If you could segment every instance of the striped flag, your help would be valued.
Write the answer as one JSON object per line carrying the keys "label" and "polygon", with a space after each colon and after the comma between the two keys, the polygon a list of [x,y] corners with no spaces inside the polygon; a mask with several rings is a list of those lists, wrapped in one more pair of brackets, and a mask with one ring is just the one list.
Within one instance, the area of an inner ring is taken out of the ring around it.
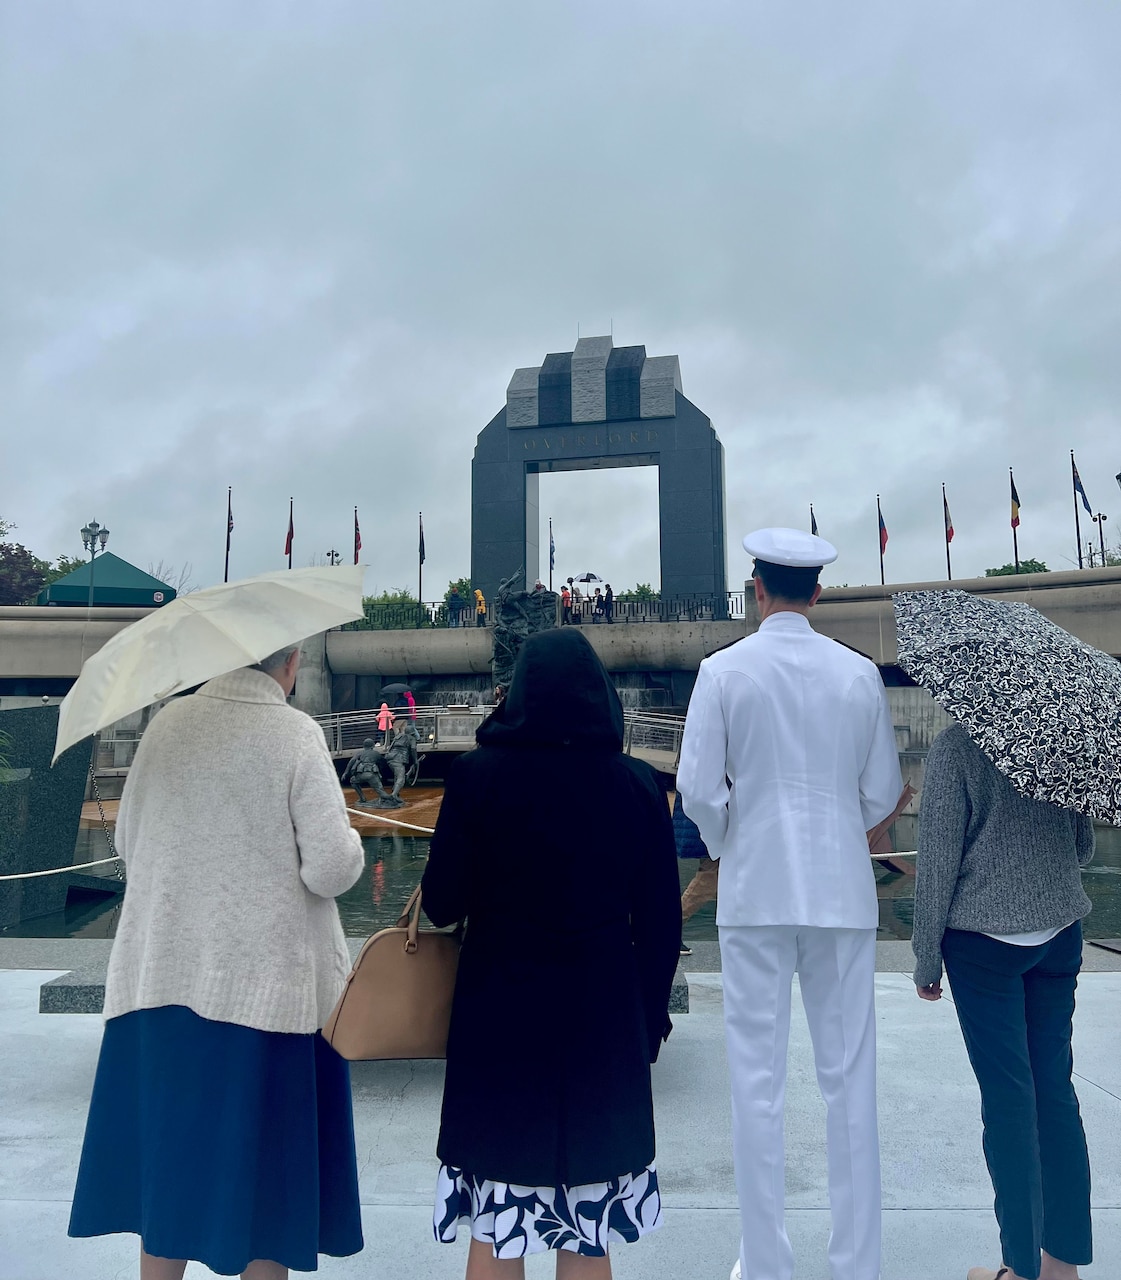
{"label": "striped flag", "polygon": [[954,534],[954,530],[950,511],[944,489],[943,490],[944,519],[945,527],[945,539],[947,544],[953,541]]}
{"label": "striped flag", "polygon": [[886,549],[889,538],[888,530],[881,511],[879,511],[878,515],[880,546],[881,556]]}
{"label": "striped flag", "polygon": [[290,498],[290,516],[285,545],[284,552],[288,559],[288,567],[291,568],[294,533],[293,510],[293,499]]}
{"label": "striped flag", "polygon": [[549,568],[551,573],[555,567],[555,543],[553,537],[552,522],[550,517],[549,524]]}
{"label": "striped flag", "polygon": [[819,532],[816,517],[812,503],[810,504],[811,526],[811,535],[818,536]]}
{"label": "striped flag", "polygon": [[359,562],[359,554],[362,546],[357,507],[354,507],[354,549],[353,553],[354,557],[353,562],[356,566]]}
{"label": "striped flag", "polygon": [[1013,529],[1019,528],[1020,522],[1020,502],[1012,473],[1010,468],[1011,502],[1011,518],[1010,522]]}
{"label": "striped flag", "polygon": [[419,562],[422,566],[426,559],[425,542],[422,513],[420,513],[419,520],[419,541],[418,546]]}

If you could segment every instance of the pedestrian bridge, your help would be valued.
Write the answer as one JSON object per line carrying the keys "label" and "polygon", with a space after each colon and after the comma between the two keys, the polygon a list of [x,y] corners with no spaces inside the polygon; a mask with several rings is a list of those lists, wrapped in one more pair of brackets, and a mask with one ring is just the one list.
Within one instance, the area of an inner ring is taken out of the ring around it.
{"label": "pedestrian bridge", "polygon": [[[645,761],[661,773],[674,774],[677,767],[684,724],[684,717],[624,710],[624,753]],[[415,723],[420,753],[462,753],[475,747],[475,732],[493,709],[492,704],[474,707],[460,706],[416,707]],[[323,731],[333,758],[339,760],[352,757],[368,737],[380,742],[384,735],[377,726],[378,710],[328,714],[314,717]]]}

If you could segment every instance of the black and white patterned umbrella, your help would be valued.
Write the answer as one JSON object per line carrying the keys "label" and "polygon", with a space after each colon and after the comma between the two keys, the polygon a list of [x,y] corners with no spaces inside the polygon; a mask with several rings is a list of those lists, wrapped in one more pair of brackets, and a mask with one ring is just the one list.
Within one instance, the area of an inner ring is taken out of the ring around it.
{"label": "black and white patterned umbrella", "polygon": [[896,593],[893,597],[898,639],[898,662],[905,672],[934,696],[1023,795],[1082,812],[1098,820],[1121,826],[1121,662],[1081,641],[1047,619],[1030,605],[976,597],[958,590]]}

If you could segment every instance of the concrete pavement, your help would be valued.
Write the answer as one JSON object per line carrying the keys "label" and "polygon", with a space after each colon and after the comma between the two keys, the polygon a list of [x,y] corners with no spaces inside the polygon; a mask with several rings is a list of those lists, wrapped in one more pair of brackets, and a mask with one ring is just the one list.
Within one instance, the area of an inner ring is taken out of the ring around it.
{"label": "concrete pavement", "polygon": [[[877,975],[885,1210],[884,1280],[962,1280],[969,1265],[998,1261],[991,1192],[981,1154],[977,1095],[950,1003],[922,1004],[905,973]],[[136,1275],[137,1244],[132,1237],[71,1241],[64,1234],[101,1029],[97,1015],[38,1015],[38,985],[60,971],[11,970],[0,972],[0,1273],[3,1280],[109,1280]],[[660,1175],[667,1212],[664,1230],[614,1254],[616,1277],[630,1280],[725,1280],[737,1250],[738,1228],[728,1137],[729,1111],[721,1025],[721,981],[718,973],[691,972],[691,1013],[680,1018],[655,1070]],[[358,1064],[352,1071],[367,1249],[354,1259],[322,1259],[324,1277],[400,1280],[462,1276],[467,1241],[449,1247],[432,1244],[429,1224],[442,1063]],[[1121,1275],[1121,1054],[1117,1053],[1121,973],[1084,974],[1076,1020],[1076,1071],[1093,1164],[1097,1262],[1083,1270],[1084,1280],[1117,1280]],[[807,1028],[795,1001],[787,1096],[788,1222],[801,1280],[828,1280],[825,1246],[828,1233],[823,1108],[816,1090]],[[553,1274],[548,1258],[533,1258],[526,1269],[532,1280]],[[193,1263],[186,1274],[193,1280],[210,1274]]]}

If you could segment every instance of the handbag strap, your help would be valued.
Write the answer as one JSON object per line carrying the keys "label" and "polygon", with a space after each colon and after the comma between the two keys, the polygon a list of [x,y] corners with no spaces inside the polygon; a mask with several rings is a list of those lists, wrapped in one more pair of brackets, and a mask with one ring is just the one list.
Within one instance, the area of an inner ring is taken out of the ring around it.
{"label": "handbag strap", "polygon": [[419,921],[422,903],[422,891],[419,882],[407,901],[402,913],[397,922],[397,928],[407,928],[407,933],[404,950],[410,954],[417,950],[417,937],[419,929]]}

